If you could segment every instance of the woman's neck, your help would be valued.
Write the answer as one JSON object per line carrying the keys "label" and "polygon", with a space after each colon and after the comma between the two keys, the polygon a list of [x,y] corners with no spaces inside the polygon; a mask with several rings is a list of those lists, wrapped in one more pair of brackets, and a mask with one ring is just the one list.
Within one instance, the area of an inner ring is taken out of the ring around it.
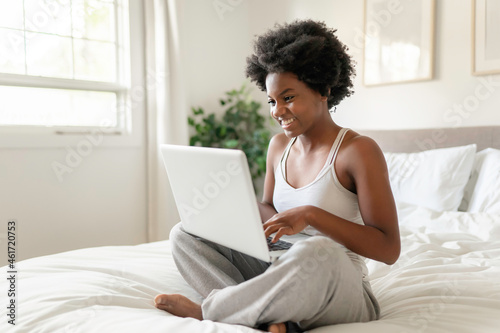
{"label": "woman's neck", "polygon": [[312,129],[306,133],[299,135],[297,138],[296,145],[298,142],[298,147],[301,151],[305,153],[319,149],[325,146],[331,147],[332,144],[341,128],[341,127],[336,124],[329,115],[329,119],[325,119],[325,121],[320,123]]}

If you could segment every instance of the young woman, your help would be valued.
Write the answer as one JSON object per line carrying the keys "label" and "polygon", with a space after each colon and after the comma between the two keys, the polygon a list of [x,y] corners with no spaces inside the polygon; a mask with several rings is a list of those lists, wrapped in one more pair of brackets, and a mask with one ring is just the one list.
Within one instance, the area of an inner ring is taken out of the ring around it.
{"label": "young woman", "polygon": [[179,270],[188,283],[205,298],[201,306],[180,295],[158,295],[155,300],[157,307],[179,316],[246,325],[252,327],[268,323],[270,332],[286,332],[286,322],[292,322],[302,330],[339,323],[371,321],[379,318],[380,309],[369,285],[364,257],[391,264],[397,260],[400,252],[400,240],[396,210],[383,154],[373,140],[336,124],[328,111],[352,93],[353,65],[344,45],[335,37],[335,31],[326,27],[324,23],[307,20],[277,26],[256,40],[255,53],[247,59],[247,76],[267,93],[271,116],[282,126],[283,132],[273,137],[269,145],[263,201],[259,204],[266,236],[274,234],[273,242],[282,236],[304,233],[312,236],[297,243],[277,261],[270,264],[188,234],[178,225],[172,230],[171,237],[173,255]]}

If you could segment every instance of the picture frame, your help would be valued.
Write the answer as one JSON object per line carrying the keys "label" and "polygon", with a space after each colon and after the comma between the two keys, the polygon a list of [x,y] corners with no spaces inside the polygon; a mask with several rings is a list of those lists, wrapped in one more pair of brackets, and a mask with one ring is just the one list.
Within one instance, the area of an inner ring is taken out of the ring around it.
{"label": "picture frame", "polygon": [[435,23],[435,0],[364,0],[364,36],[363,65],[363,85],[371,86],[429,80],[433,79],[434,73],[434,45]]}
{"label": "picture frame", "polygon": [[498,37],[500,33],[500,2],[496,0],[472,0],[472,75],[486,75],[500,73],[500,40]]}

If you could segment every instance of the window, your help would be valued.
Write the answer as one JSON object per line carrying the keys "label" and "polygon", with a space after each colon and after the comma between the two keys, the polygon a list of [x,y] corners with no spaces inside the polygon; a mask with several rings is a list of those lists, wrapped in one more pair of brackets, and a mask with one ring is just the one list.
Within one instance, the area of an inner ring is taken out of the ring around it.
{"label": "window", "polygon": [[0,131],[47,132],[60,134],[90,131],[103,127],[114,129],[110,133],[118,134],[123,133],[129,124],[130,103],[127,102],[130,80],[128,0],[0,0]]}

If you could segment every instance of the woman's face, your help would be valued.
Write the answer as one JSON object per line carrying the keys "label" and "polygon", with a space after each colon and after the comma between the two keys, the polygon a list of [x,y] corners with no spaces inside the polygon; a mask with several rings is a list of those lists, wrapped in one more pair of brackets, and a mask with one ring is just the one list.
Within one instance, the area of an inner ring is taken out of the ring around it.
{"label": "woman's face", "polygon": [[288,137],[295,137],[302,134],[306,134],[325,118],[325,111],[329,118],[327,103],[327,97],[322,95],[318,92],[311,89],[303,82],[299,80],[295,74],[287,72],[281,73],[271,73],[266,76],[266,88],[271,115],[280,125]]}

